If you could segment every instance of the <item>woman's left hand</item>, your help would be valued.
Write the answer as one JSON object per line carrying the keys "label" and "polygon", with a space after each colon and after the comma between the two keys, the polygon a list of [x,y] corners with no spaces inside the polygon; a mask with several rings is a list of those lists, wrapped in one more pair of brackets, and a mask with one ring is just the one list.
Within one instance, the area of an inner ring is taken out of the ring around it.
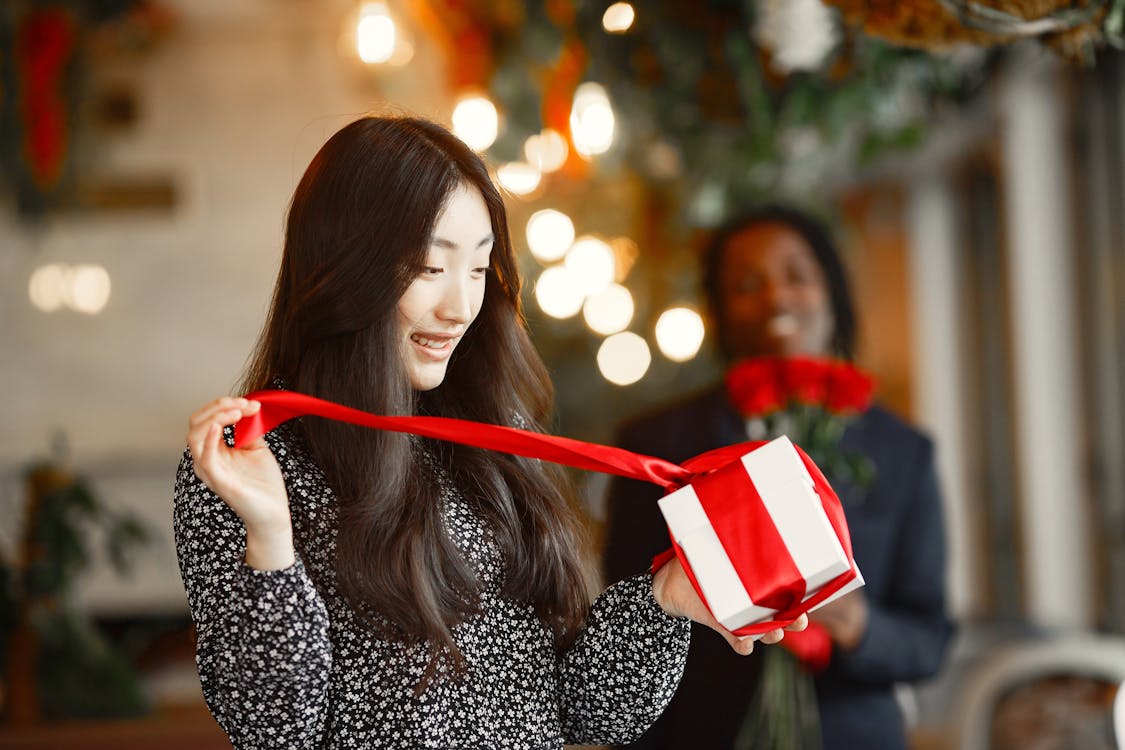
{"label": "woman's left hand", "polygon": [[[666,613],[672,616],[685,616],[716,631],[725,638],[732,648],[739,654],[746,655],[753,651],[754,641],[752,637],[740,637],[733,634],[715,619],[703,602],[687,577],[678,558],[673,558],[654,573],[653,581],[653,594],[657,602]],[[761,638],[762,643],[772,644],[782,640],[785,632],[781,629],[766,632]],[[796,621],[784,630],[802,631],[809,625],[807,616],[802,614]]]}

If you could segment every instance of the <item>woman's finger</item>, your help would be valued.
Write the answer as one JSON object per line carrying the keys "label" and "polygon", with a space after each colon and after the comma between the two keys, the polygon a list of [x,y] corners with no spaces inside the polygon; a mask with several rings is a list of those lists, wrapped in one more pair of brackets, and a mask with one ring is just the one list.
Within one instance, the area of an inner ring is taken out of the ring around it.
{"label": "woman's finger", "polygon": [[775,644],[782,640],[784,636],[784,631],[780,629],[775,629],[763,634],[760,640],[766,644]]}
{"label": "woman's finger", "polygon": [[261,409],[261,402],[242,399],[223,398],[194,413],[189,421],[189,428],[187,439],[189,447],[198,443],[202,436],[208,433],[211,424],[215,423],[219,424],[220,428],[237,423],[241,418],[255,413]]}
{"label": "woman's finger", "polygon": [[222,431],[216,424],[212,423],[204,434],[198,436],[196,442],[190,446],[193,458],[193,467],[196,474],[208,487],[214,490],[214,481],[212,471],[215,455],[215,451],[211,448],[210,443],[217,442]]}
{"label": "woman's finger", "polygon": [[193,412],[189,418],[189,428],[198,426],[210,420],[214,413],[239,407],[235,398],[227,396],[216,399]]}

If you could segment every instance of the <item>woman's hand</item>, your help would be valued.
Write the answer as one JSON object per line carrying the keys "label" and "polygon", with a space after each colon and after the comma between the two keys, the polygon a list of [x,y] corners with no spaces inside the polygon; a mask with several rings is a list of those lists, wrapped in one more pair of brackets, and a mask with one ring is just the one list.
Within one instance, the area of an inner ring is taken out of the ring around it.
{"label": "woman's hand", "polygon": [[[654,573],[653,588],[654,597],[663,610],[671,616],[685,616],[714,630],[723,636],[737,653],[747,655],[753,651],[754,641],[752,637],[740,637],[733,634],[719,623],[709,611],[689,581],[678,558],[673,558]],[[785,632],[781,629],[766,632],[761,638],[762,643],[772,644],[782,640]],[[796,621],[784,630],[802,631],[808,626],[808,617],[802,614]]]}
{"label": "woman's hand", "polygon": [[223,438],[223,427],[260,410],[260,403],[242,398],[223,397],[206,405],[191,416],[186,441],[192,455],[195,474],[243,520],[247,534],[246,561],[251,567],[267,570],[284,569],[295,562],[288,497],[279,465],[262,437],[242,449],[230,448]]}

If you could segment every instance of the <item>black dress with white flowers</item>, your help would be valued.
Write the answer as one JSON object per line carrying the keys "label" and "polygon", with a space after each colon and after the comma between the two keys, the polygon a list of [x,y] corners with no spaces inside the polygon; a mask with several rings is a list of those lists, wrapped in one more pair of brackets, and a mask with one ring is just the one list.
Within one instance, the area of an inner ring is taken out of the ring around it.
{"label": "black dress with white flowers", "polygon": [[443,481],[446,530],[476,570],[482,583],[482,613],[453,628],[453,636],[470,666],[462,680],[440,676],[419,696],[414,690],[427,666],[426,648],[382,639],[368,632],[333,586],[336,518],[334,500],[321,472],[285,426],[266,437],[286,479],[294,531],[305,554],[284,571],[259,571],[244,565],[245,529],[238,516],[194,475],[190,453],[180,463],[175,490],[174,527],[179,562],[197,632],[197,663],[204,695],[214,716],[238,748],[558,748],[563,744],[610,744],[630,741],[645,731],[668,703],[682,675],[690,634],[689,620],[667,616],[653,600],[651,574],[645,573],[611,586],[594,601],[584,632],[564,655],[556,655],[550,633],[529,606],[500,597],[504,561],[488,530],[447,481]]}

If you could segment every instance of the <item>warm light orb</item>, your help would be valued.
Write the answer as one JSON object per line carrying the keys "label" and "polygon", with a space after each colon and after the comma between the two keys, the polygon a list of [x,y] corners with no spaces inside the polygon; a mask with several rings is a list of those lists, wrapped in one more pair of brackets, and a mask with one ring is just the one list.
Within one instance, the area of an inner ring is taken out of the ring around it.
{"label": "warm light orb", "polygon": [[533,256],[541,262],[549,263],[561,259],[574,241],[575,231],[572,221],[565,213],[552,209],[543,209],[532,214],[527,223],[526,232],[529,248]]}
{"label": "warm light orb", "polygon": [[613,142],[615,127],[615,116],[606,91],[601,85],[593,82],[580,84],[575,93],[570,120],[571,131],[576,151],[582,156],[587,158],[608,151]]}
{"label": "warm light orb", "polygon": [[387,7],[384,3],[368,3],[363,6],[360,20],[357,26],[357,48],[360,59],[369,64],[384,63],[391,59],[395,50],[396,30],[394,22],[389,15]]}
{"label": "warm light orb", "polygon": [[544,270],[536,283],[535,292],[536,299],[540,307],[546,314],[558,319],[566,319],[574,316],[581,309],[584,299],[581,281],[572,271],[564,266],[555,266]]}
{"label": "warm light orb", "polygon": [[44,312],[52,312],[66,305],[67,288],[69,284],[70,269],[63,264],[50,264],[38,268],[33,272],[29,280],[28,290],[30,300],[35,307]]}
{"label": "warm light orb", "polygon": [[475,95],[462,98],[455,107],[452,116],[453,132],[476,152],[484,151],[495,141],[499,130],[499,115],[493,103],[485,97]]}
{"label": "warm light orb", "polygon": [[543,173],[550,173],[558,170],[565,164],[569,151],[566,139],[558,131],[548,128],[542,130],[539,134],[530,136],[524,143],[524,152],[528,163],[536,167]]}
{"label": "warm light orb", "polygon": [[92,315],[100,312],[106,305],[109,299],[111,291],[111,284],[110,277],[106,269],[98,265],[79,265],[73,269],[70,275],[66,296],[70,306],[77,311]]}
{"label": "warm light orb", "polygon": [[602,21],[603,27],[607,32],[614,33],[624,33],[631,27],[635,19],[635,12],[633,7],[630,3],[624,2],[618,2],[609,6],[603,15]]}
{"label": "warm light orb", "polygon": [[600,346],[597,356],[597,361],[600,372],[609,382],[623,386],[637,382],[645,375],[651,363],[651,356],[648,345],[643,338],[632,332],[622,332],[609,337]]}
{"label": "warm light orb", "polygon": [[415,50],[413,45],[408,39],[402,38],[397,38],[393,52],[387,63],[392,66],[399,67],[405,66],[413,59]]}
{"label": "warm light orb", "polygon": [[586,323],[591,330],[602,335],[609,335],[617,333],[628,327],[633,318],[635,306],[632,295],[626,287],[613,283],[601,292],[587,298],[583,307],[583,315]]}
{"label": "warm light orb", "polygon": [[677,307],[666,310],[658,319],[655,329],[657,343],[662,353],[669,359],[676,362],[688,361],[697,354],[703,341],[705,330],[701,316],[695,311],[685,307]]}
{"label": "warm light orb", "polygon": [[503,165],[497,170],[497,177],[500,183],[508,190],[517,195],[526,195],[534,191],[540,185],[541,175],[538,169],[531,165],[523,162],[511,162]]}
{"label": "warm light orb", "polygon": [[577,239],[566,255],[565,266],[573,271],[580,278],[584,295],[594,295],[604,290],[615,280],[616,263],[612,248],[605,241],[593,236],[587,235]]}

